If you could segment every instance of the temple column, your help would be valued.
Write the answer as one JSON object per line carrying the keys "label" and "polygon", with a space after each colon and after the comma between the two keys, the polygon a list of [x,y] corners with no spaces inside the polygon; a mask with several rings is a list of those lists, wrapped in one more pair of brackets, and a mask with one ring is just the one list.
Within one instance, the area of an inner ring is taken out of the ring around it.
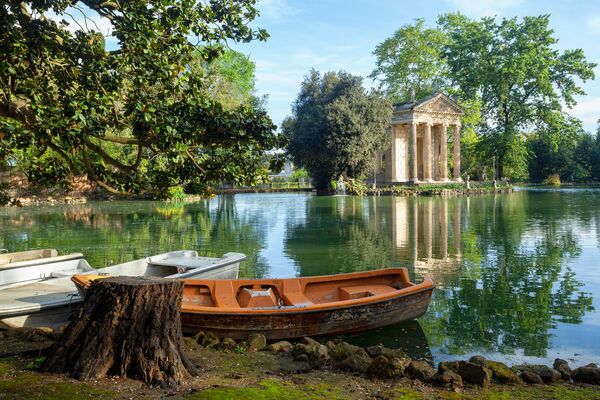
{"label": "temple column", "polygon": [[427,182],[432,181],[432,161],[431,138],[431,132],[432,124],[428,122],[425,127],[423,139],[423,152],[422,156],[423,162],[423,180]]}
{"label": "temple column", "polygon": [[410,164],[409,176],[409,180],[413,182],[418,182],[417,167],[417,123],[413,121],[410,126],[409,150],[410,152],[409,156],[410,158],[409,164]]}
{"label": "temple column", "polygon": [[440,230],[441,236],[440,241],[441,259],[446,260],[448,256],[448,198],[442,197],[440,199],[441,203],[440,204]]}
{"label": "temple column", "polygon": [[458,197],[455,204],[453,216],[454,247],[456,256],[460,258],[461,252],[461,199],[462,198]]}
{"label": "temple column", "polygon": [[410,258],[413,263],[416,263],[418,256],[418,246],[419,236],[418,232],[419,228],[419,214],[418,201],[417,197],[409,198],[409,210],[411,226],[410,225],[410,230],[412,234],[410,240]]}
{"label": "temple column", "polygon": [[447,131],[448,125],[444,123],[440,128],[440,144],[441,149],[440,154],[439,179],[442,181],[448,181],[447,163],[448,165],[447,154]]}
{"label": "temple column", "polygon": [[423,221],[424,227],[423,231],[424,239],[425,254],[425,258],[430,259],[432,258],[432,248],[433,226],[433,198],[427,198],[424,207],[424,216]]}
{"label": "temple column", "polygon": [[391,157],[391,182],[398,182],[397,158],[398,154],[397,142],[396,138],[399,125],[392,125],[392,129],[391,136],[392,134]]}
{"label": "temple column", "polygon": [[454,125],[453,142],[453,162],[454,166],[453,175],[454,180],[459,182],[462,181],[461,176],[460,167],[461,167],[460,163],[461,151],[460,147],[461,145],[461,135],[460,133],[461,125],[458,123]]}

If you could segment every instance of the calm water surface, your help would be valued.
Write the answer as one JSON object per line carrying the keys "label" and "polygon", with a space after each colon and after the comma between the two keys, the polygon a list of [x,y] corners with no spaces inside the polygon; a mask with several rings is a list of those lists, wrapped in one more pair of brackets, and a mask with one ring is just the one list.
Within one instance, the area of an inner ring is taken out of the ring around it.
{"label": "calm water surface", "polygon": [[430,197],[410,198],[397,197],[363,198],[347,196],[319,197],[306,194],[259,194],[224,196],[194,204],[178,205],[156,202],[128,202],[92,203],[84,205],[4,209],[0,210],[0,247],[15,251],[53,246],[63,252],[82,251],[93,266],[101,267],[175,249],[196,249],[202,254],[219,256],[228,251],[240,251],[249,255],[240,272],[241,277],[288,277],[338,273],[394,266],[407,266],[413,279],[419,282],[424,274],[432,275],[437,285],[429,310],[420,320],[384,328],[347,339],[360,344],[383,343],[388,346],[404,348],[416,357],[433,358],[435,362],[481,354],[511,363],[526,362],[551,363],[555,357],[566,358],[576,365],[600,361],[600,231],[600,189],[564,189],[560,190],[525,190],[506,195],[491,195],[451,198]]}

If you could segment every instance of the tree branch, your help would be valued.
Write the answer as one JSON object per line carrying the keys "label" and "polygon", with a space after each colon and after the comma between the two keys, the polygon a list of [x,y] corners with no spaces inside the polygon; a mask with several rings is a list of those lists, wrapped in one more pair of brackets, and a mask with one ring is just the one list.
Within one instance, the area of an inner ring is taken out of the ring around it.
{"label": "tree branch", "polygon": [[107,153],[99,146],[88,140],[85,140],[85,144],[92,150],[98,154],[102,159],[104,161],[112,166],[117,168],[125,172],[130,172],[138,166],[141,159],[141,145],[138,145],[138,155],[136,161],[133,165],[127,165],[120,162],[112,157]]}
{"label": "tree branch", "polygon": [[[116,143],[125,144],[130,144],[137,145],[141,142],[138,139],[134,138],[109,135],[105,135],[98,138],[99,139],[105,141]],[[146,142],[143,143],[146,144]]]}
{"label": "tree branch", "polygon": [[131,196],[131,194],[114,188],[98,178],[93,169],[89,160],[86,146],[84,144],[83,149],[83,156],[84,164],[88,173],[88,177],[99,186],[101,187],[110,193],[121,196]]}

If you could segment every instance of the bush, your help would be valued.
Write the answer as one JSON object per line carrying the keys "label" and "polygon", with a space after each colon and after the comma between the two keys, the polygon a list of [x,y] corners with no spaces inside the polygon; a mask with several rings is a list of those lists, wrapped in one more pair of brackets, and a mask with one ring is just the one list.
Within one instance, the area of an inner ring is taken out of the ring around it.
{"label": "bush", "polygon": [[299,182],[302,178],[302,180],[307,181],[308,179],[308,172],[304,169],[303,168],[299,168],[299,169],[294,170],[290,176],[288,177],[288,181],[291,182]]}
{"label": "bush", "polygon": [[558,186],[562,185],[561,184],[561,182],[559,174],[552,174],[548,176],[548,177],[543,183],[547,185]]}

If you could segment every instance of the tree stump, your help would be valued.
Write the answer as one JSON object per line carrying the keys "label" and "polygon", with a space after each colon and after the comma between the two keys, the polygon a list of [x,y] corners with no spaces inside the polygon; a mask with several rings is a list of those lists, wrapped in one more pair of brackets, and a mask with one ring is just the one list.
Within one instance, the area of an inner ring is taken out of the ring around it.
{"label": "tree stump", "polygon": [[166,386],[176,386],[195,373],[195,369],[187,357],[184,349],[180,318],[180,310],[183,293],[183,282],[161,278],[137,277],[114,277],[93,281],[85,297],[85,301],[76,319],[72,321],[52,348],[44,365],[44,371],[66,373],[80,380],[97,379],[107,375],[124,376],[141,380],[151,385]]}

